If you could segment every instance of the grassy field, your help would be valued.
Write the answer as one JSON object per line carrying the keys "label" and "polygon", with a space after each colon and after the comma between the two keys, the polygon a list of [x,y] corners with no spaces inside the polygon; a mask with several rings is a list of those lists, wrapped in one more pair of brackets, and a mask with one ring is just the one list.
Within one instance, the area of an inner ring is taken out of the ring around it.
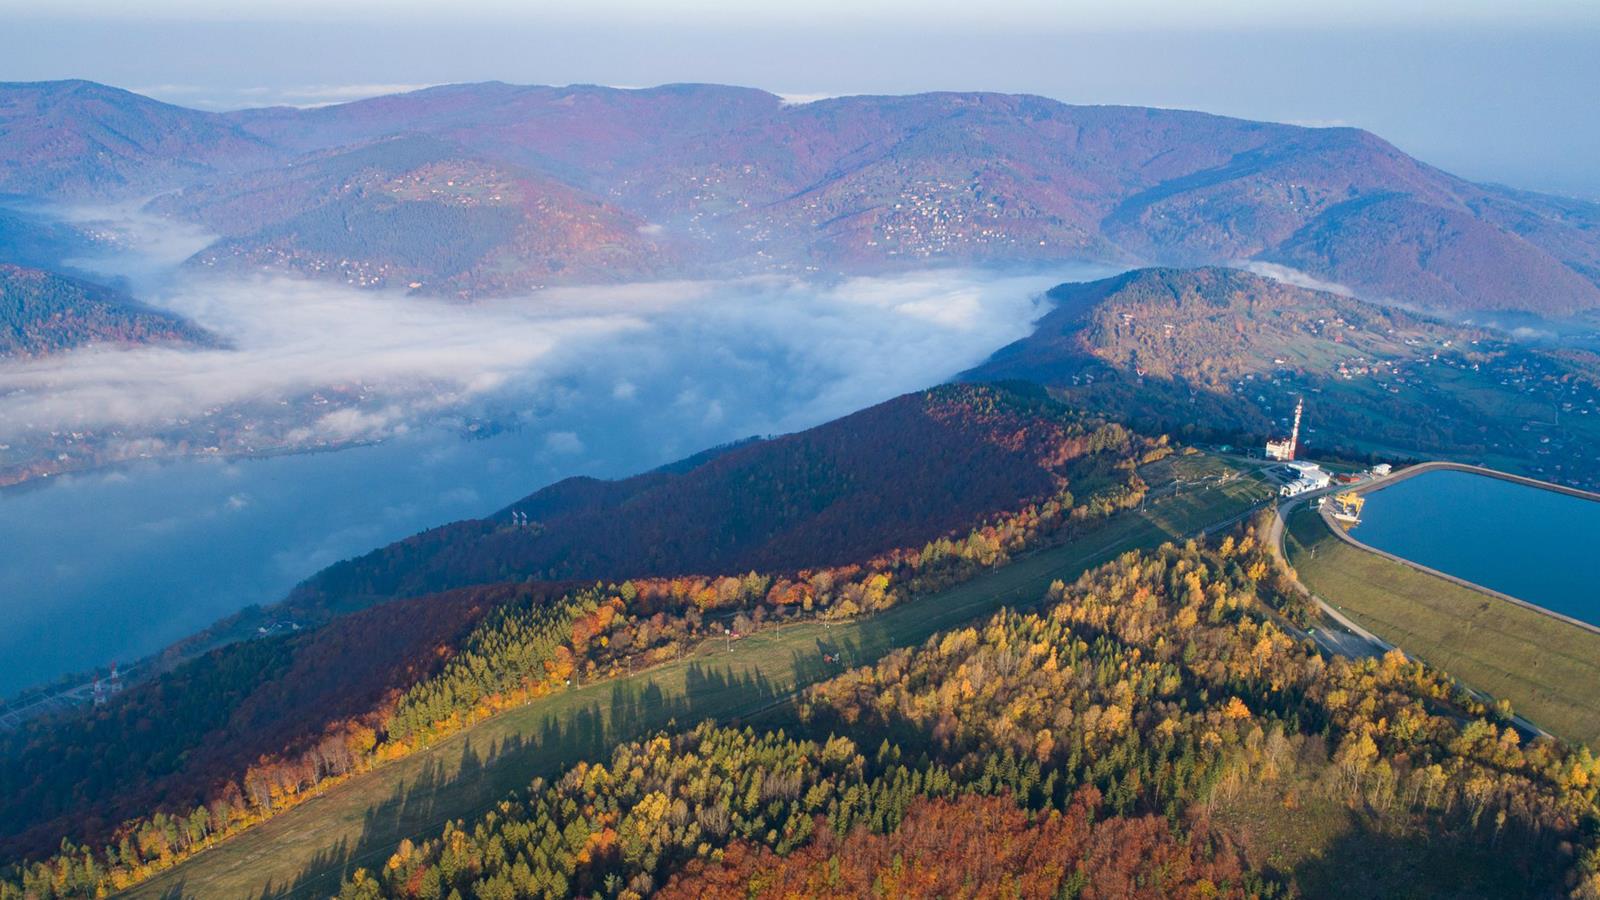
{"label": "grassy field", "polygon": [[[536,776],[551,774],[579,759],[606,758],[613,744],[675,723],[685,725],[705,719],[739,720],[776,706],[800,687],[874,660],[892,648],[919,644],[931,635],[1006,606],[1035,602],[1054,579],[1067,580],[1132,548],[1152,546],[1235,516],[1271,493],[1254,478],[1240,477],[1218,487],[1189,483],[1150,502],[1145,510],[1121,514],[1074,542],[1030,555],[954,588],[869,618],[830,626],[809,622],[761,632],[726,646],[713,641],[697,654],[624,679],[581,686],[491,718],[426,750],[349,780],[131,890],[128,897],[272,897],[335,893],[342,877],[355,868],[380,866],[402,838],[430,834],[451,819],[474,817]],[[1220,474],[1224,465],[1190,456],[1150,474],[1153,484],[1178,472]],[[823,663],[833,653],[842,661]]]}
{"label": "grassy field", "polygon": [[1600,747],[1600,636],[1509,602],[1466,588],[1357,548],[1333,537],[1318,514],[1302,508],[1290,516],[1285,544],[1292,564],[1308,588],[1383,639],[1446,671],[1469,686],[1510,701],[1517,712],[1560,737]]}

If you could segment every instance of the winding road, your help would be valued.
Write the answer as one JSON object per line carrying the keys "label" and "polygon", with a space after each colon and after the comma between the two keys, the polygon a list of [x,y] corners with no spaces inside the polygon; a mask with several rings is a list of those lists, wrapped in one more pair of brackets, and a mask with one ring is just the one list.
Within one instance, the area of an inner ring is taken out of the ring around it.
{"label": "winding road", "polygon": [[[1315,603],[1326,620],[1336,623],[1343,631],[1321,628],[1313,629],[1306,634],[1326,651],[1353,659],[1381,656],[1394,649],[1404,650],[1363,628],[1326,600],[1312,591],[1296,577],[1293,582],[1296,589]],[[1293,509],[1310,500],[1333,492],[1356,489],[1366,491],[1396,480],[1411,477],[1430,468],[1459,468],[1455,463],[1424,463],[1386,476],[1374,477],[1350,485],[1339,485],[1285,499],[1277,504],[1267,537],[1275,555],[1288,571],[1293,572],[1285,550],[1286,521]],[[1520,715],[1513,715],[1511,720],[1526,739],[1539,736],[1550,736],[1549,732]],[[1470,686],[1456,682],[1481,702],[1492,706],[1495,698]]]}

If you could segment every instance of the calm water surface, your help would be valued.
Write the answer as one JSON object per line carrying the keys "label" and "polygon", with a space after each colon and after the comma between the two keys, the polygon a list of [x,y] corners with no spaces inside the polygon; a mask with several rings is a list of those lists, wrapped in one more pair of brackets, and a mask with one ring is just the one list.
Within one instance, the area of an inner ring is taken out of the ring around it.
{"label": "calm water surface", "polygon": [[1563,614],[1600,625],[1600,583],[1595,574],[1600,544],[1600,502],[1467,472],[1444,470],[1425,473],[1369,494],[1361,523],[1352,536],[1374,547]]}
{"label": "calm water surface", "polygon": [[1031,330],[1040,291],[1072,277],[1104,277],[1104,267],[1065,267],[1047,272],[960,276],[943,272],[895,280],[852,280],[833,294],[740,285],[716,291],[621,338],[586,342],[478,402],[523,428],[483,440],[464,440],[456,431],[424,430],[384,444],[330,452],[228,462],[194,459],[49,480],[32,489],[0,492],[0,697],[77,671],[140,658],[243,607],[277,601],[297,582],[329,564],[447,521],[485,515],[554,480],[571,475],[614,477],[631,474],[734,439],[797,430],[941,381]]}
{"label": "calm water surface", "polygon": [[540,433],[467,442],[451,434],[428,434],[384,444],[323,453],[224,462],[197,460],[133,466],[108,472],[52,479],[36,488],[5,492],[0,506],[0,697],[71,672],[138,658],[247,605],[274,603],[296,582],[328,564],[436,524],[485,514],[572,470],[614,476],[663,460],[641,445],[593,454],[581,462],[550,457]]}

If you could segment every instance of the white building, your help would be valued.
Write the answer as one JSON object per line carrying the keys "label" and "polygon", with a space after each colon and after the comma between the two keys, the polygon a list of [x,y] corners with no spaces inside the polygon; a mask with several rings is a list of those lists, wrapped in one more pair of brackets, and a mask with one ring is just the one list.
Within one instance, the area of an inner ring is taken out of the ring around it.
{"label": "white building", "polygon": [[1293,462],[1288,465],[1297,470],[1299,476],[1279,488],[1282,496],[1290,497],[1311,491],[1321,490],[1330,486],[1332,480],[1330,474],[1313,463]]}

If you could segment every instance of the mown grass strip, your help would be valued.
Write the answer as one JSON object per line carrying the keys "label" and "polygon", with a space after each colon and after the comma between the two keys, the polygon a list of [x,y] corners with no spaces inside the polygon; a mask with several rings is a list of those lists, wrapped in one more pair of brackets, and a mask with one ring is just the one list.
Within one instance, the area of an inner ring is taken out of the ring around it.
{"label": "mown grass strip", "polygon": [[734,721],[773,706],[802,687],[853,666],[872,662],[893,648],[918,644],[934,634],[1002,608],[1039,599],[1053,579],[1067,580],[1130,549],[1153,546],[1235,516],[1269,495],[1254,479],[1243,478],[1222,487],[1198,488],[1152,502],[1147,510],[1120,514],[1076,541],[1029,555],[956,587],[868,618],[840,624],[802,623],[756,633],[730,645],[710,641],[696,654],[630,677],[581,686],[492,717],[427,749],[355,777],[125,892],[129,897],[285,897],[335,893],[342,877],[357,867],[380,867],[402,838],[430,834],[452,819],[476,817],[536,776],[551,774],[580,759],[606,758],[612,745],[673,723],[688,724],[706,718]]}
{"label": "mown grass strip", "polygon": [[1600,636],[1543,614],[1439,578],[1339,541],[1329,532],[1320,515],[1304,508],[1289,516],[1286,552],[1304,585],[1376,635],[1452,675],[1470,687],[1510,701],[1515,710],[1547,730],[1566,739],[1600,747]]}

